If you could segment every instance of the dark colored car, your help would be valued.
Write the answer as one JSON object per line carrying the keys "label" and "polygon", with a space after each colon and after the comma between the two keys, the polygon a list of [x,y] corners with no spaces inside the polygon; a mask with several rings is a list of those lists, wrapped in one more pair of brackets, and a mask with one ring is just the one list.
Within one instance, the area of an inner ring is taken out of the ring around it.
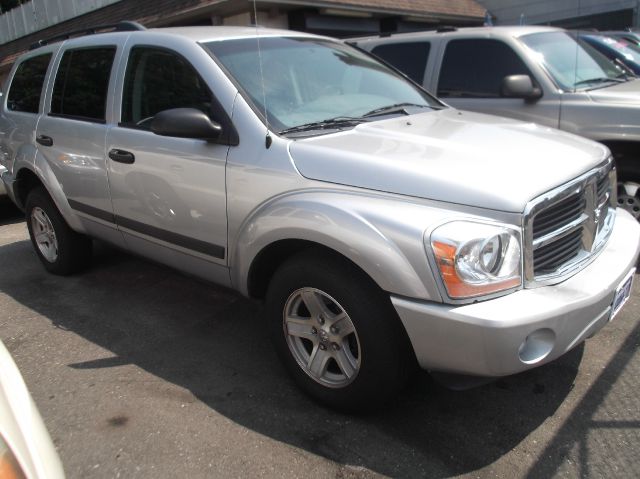
{"label": "dark colored car", "polygon": [[580,39],[604,55],[618,65],[622,65],[630,70],[636,75],[640,75],[640,47],[636,44],[624,38],[618,38],[597,33],[580,33]]}

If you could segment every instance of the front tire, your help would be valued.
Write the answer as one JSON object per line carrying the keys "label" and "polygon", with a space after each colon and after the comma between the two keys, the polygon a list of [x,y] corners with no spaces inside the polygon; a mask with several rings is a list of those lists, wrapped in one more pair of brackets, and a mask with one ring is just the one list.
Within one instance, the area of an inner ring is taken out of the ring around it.
{"label": "front tire", "polygon": [[37,187],[30,192],[25,204],[27,224],[31,240],[38,257],[46,269],[53,274],[62,275],[68,275],[83,269],[89,264],[91,259],[92,245],[91,239],[72,230],[61,215],[50,196],[43,187]]}
{"label": "front tire", "polygon": [[296,382],[308,395],[326,405],[344,411],[366,411],[379,408],[395,396],[405,384],[412,367],[411,347],[403,327],[388,298],[369,277],[345,260],[313,251],[295,256],[280,267],[272,279],[267,294],[267,308],[273,341],[280,357]]}

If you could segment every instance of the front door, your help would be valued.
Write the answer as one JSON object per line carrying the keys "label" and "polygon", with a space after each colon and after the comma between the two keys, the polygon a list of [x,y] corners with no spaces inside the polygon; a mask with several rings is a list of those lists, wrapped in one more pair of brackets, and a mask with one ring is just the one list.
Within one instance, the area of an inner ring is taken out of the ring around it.
{"label": "front door", "polygon": [[528,101],[517,98],[506,98],[501,96],[501,88],[504,77],[511,75],[529,75],[535,84],[537,80],[515,50],[500,39],[452,39],[446,44],[438,78],[437,89],[437,96],[455,108],[502,116],[552,127],[558,128],[560,116],[560,96],[545,92],[543,97],[533,101]]}
{"label": "front door", "polygon": [[124,81],[121,109],[121,122],[110,129],[107,136],[107,149],[111,195],[116,221],[130,249],[165,263],[218,282],[228,283],[228,273],[214,266],[226,266],[227,237],[225,167],[229,146],[196,139],[167,137],[154,134],[150,129],[153,118],[160,111],[175,108],[196,108],[206,113],[210,112],[213,99],[212,92],[189,62],[179,54],[165,48],[145,46],[134,46],[129,53]]}

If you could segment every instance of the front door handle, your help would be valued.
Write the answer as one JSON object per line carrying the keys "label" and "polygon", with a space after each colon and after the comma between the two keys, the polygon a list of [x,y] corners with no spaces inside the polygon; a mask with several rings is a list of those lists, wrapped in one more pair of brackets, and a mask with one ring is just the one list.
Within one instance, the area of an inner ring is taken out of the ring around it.
{"label": "front door handle", "polygon": [[133,153],[123,150],[117,149],[113,149],[108,152],[109,157],[114,161],[127,164],[131,164],[135,162],[135,157]]}
{"label": "front door handle", "polygon": [[36,142],[44,146],[48,147],[53,146],[53,140],[51,137],[44,135],[38,135],[36,138]]}

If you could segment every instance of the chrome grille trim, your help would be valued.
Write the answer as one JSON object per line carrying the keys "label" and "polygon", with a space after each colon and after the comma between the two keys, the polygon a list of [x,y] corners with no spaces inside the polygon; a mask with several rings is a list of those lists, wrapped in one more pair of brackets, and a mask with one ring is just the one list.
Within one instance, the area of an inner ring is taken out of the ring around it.
{"label": "chrome grille trim", "polygon": [[581,218],[585,209],[585,197],[579,193],[577,193],[555,203],[548,208],[535,215],[533,226],[534,247],[536,241],[541,237],[547,237],[552,236],[557,230],[559,226],[562,227],[568,222],[573,223]]}
{"label": "chrome grille trim", "polygon": [[[615,218],[616,197],[615,172],[610,156],[597,167],[566,184],[548,192],[532,200],[525,209],[523,223],[524,284],[527,289],[560,282],[584,267],[595,258],[606,242],[611,232]],[[534,223],[537,217],[540,222],[537,230]],[[556,252],[553,247],[554,243],[559,248]]]}
{"label": "chrome grille trim", "polygon": [[588,219],[588,216],[583,213],[576,219],[562,226],[562,227],[543,236],[533,240],[533,250],[536,250],[572,233],[576,230],[582,228]]}

